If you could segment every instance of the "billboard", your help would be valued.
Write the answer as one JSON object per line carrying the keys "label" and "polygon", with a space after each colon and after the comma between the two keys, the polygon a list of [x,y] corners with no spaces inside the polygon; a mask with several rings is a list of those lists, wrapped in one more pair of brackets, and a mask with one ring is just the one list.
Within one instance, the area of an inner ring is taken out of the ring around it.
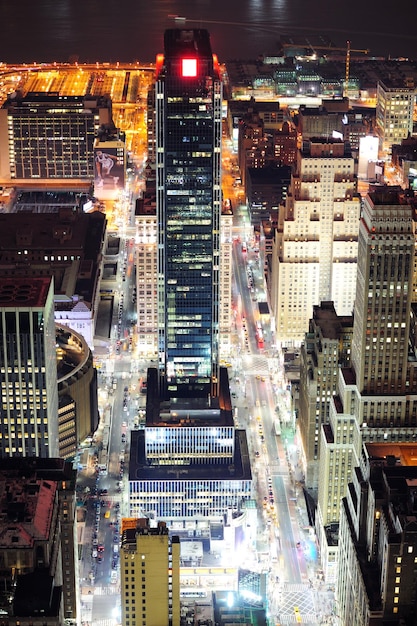
{"label": "billboard", "polygon": [[94,147],[94,186],[97,191],[104,190],[119,189],[123,189],[125,184],[125,173],[126,169],[125,160],[125,146],[123,142],[101,142]]}
{"label": "billboard", "polygon": [[379,142],[377,137],[371,136],[360,137],[359,144],[359,152],[358,175],[358,179],[366,179],[368,176],[368,163],[378,160],[378,152]]}

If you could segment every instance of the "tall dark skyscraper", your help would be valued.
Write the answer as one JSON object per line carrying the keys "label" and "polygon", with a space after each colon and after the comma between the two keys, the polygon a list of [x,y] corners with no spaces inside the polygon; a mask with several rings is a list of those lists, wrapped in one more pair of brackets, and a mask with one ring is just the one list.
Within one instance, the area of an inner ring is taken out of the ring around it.
{"label": "tall dark skyscraper", "polygon": [[[252,480],[246,432],[235,427],[227,370],[219,367],[220,291],[225,294],[225,277],[220,290],[220,275],[225,276],[225,269],[220,260],[221,178],[221,125],[222,87],[216,59],[212,56],[208,31],[202,30],[175,30],[165,31],[165,52],[157,58],[155,93],[155,152],[157,175],[157,239],[159,374],[154,367],[148,370],[145,430],[131,432],[131,453],[129,465],[129,517],[146,517],[178,527],[179,520],[196,521],[195,536],[210,538],[212,531],[211,524],[225,524],[228,511],[242,512],[252,494]],[[228,307],[222,306],[223,324]]]}
{"label": "tall dark skyscraper", "polygon": [[205,396],[212,391],[218,377],[219,311],[219,274],[221,194],[221,124],[222,86],[207,30],[170,29],[164,33],[165,54],[157,57],[156,109],[157,214],[158,226],[158,318],[160,370],[165,377],[168,396],[178,397]]}

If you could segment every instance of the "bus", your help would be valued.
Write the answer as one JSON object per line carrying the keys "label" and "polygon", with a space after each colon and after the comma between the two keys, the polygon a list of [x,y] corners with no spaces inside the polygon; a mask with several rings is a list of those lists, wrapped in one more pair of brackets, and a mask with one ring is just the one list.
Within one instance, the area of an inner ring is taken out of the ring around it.
{"label": "bus", "polygon": [[281,427],[280,420],[278,419],[276,419],[274,424],[275,434],[276,436],[280,436],[281,434]]}
{"label": "bus", "polygon": [[195,588],[193,589],[181,589],[180,593],[180,597],[183,598],[204,598],[208,595],[206,591],[202,589]]}
{"label": "bus", "polygon": [[256,322],[256,336],[258,348],[262,349],[263,347],[264,349],[264,340],[263,333],[260,321]]}

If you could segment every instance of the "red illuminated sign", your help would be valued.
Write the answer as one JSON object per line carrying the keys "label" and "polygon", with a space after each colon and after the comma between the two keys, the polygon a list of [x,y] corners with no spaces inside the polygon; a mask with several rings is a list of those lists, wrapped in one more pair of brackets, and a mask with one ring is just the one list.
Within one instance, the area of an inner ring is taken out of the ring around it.
{"label": "red illuminated sign", "polygon": [[197,75],[197,59],[195,58],[189,58],[187,59],[182,59],[182,77],[196,77]]}

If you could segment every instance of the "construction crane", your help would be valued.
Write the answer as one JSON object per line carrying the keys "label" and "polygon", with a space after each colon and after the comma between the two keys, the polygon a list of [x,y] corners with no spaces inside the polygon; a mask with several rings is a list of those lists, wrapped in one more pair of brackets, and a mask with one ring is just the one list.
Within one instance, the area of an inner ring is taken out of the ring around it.
{"label": "construction crane", "polygon": [[350,58],[351,52],[358,52],[368,54],[369,50],[366,49],[362,50],[351,49],[350,42],[348,39],[347,43],[346,52],[345,76],[344,93],[344,97],[348,97],[349,82],[350,72]]}
{"label": "construction crane", "polygon": [[[347,47],[340,47],[334,46],[330,43],[325,45],[318,45],[312,44],[307,38],[304,43],[284,42],[280,42],[280,46],[285,49],[286,48],[292,48],[296,47],[303,48],[310,48],[312,52],[318,51],[339,52],[345,52]],[[351,52],[363,53],[365,54],[369,53],[369,50],[357,49],[351,49]]]}

